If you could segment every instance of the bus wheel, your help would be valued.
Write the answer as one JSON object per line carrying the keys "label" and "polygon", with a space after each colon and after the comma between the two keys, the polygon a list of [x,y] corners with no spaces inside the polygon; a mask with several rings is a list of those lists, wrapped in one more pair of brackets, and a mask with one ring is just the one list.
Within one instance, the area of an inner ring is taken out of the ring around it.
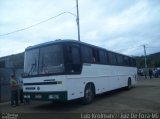
{"label": "bus wheel", "polygon": [[132,85],[132,82],[130,77],[128,80],[127,90],[131,89]]}
{"label": "bus wheel", "polygon": [[84,92],[84,97],[82,99],[82,104],[88,104],[92,103],[93,99],[94,99],[95,93],[94,85],[90,83],[86,85]]}

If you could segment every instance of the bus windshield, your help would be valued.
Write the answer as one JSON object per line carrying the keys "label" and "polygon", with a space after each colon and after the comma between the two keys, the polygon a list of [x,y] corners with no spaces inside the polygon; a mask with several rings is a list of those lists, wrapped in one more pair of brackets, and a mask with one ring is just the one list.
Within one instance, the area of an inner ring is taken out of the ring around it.
{"label": "bus windshield", "polygon": [[33,50],[32,50],[25,52],[25,58],[24,69],[24,73],[30,75],[37,75],[38,73],[38,59],[39,49],[35,49]]}
{"label": "bus windshield", "polygon": [[40,75],[47,74],[51,74],[60,73],[64,72],[64,65],[63,50],[62,45],[49,45],[51,46],[47,46],[31,50],[27,51],[26,50],[25,57],[25,62],[24,69],[24,73],[30,75],[35,75],[42,74]]}

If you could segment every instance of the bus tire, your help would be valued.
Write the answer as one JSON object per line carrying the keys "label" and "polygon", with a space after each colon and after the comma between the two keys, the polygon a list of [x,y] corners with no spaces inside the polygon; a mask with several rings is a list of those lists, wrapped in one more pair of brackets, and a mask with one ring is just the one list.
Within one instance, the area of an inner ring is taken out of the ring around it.
{"label": "bus tire", "polygon": [[84,105],[92,103],[93,100],[95,95],[95,89],[94,84],[90,83],[89,83],[85,86],[84,93],[84,97],[82,99],[82,104],[84,104]]}
{"label": "bus tire", "polygon": [[130,90],[132,86],[132,83],[131,78],[128,78],[128,84],[126,88],[128,89],[126,90]]}

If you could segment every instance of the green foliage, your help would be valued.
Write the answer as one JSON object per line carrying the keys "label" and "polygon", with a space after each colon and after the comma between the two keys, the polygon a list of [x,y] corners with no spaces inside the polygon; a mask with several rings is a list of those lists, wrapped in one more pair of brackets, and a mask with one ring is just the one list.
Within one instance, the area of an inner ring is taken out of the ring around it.
{"label": "green foliage", "polygon": [[[156,53],[155,53],[147,56],[147,66],[150,67],[154,68],[159,67],[160,67],[160,52]],[[134,57],[136,61],[137,65],[138,68],[142,68],[145,67],[145,61],[144,56],[137,56],[135,57]]]}

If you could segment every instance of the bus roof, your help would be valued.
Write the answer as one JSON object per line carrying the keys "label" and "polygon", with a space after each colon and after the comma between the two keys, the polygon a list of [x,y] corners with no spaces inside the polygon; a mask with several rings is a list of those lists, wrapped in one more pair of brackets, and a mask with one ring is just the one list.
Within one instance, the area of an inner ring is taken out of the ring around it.
{"label": "bus roof", "polygon": [[[39,44],[32,46],[27,47],[25,50],[29,50],[37,48],[46,46],[55,44],[59,43],[57,44],[62,43],[72,43],[81,44],[89,46],[96,47],[101,49],[106,50],[106,49],[93,45],[87,43],[81,42],[77,41],[79,40],[65,39],[58,39],[56,40],[47,42]],[[108,51],[109,51],[109,50],[108,49]]]}
{"label": "bus roof", "polygon": [[32,46],[30,46],[25,49],[26,51],[41,47],[48,46],[49,45],[58,44],[56,43],[60,44],[63,43],[61,44],[66,43],[73,43],[85,45],[97,48],[107,51],[117,53],[115,54],[120,54],[124,56],[128,56],[117,52],[108,50],[104,48],[97,46],[82,42],[77,41],[79,40],[67,39],[58,39],[56,40],[47,42],[39,44]]}

